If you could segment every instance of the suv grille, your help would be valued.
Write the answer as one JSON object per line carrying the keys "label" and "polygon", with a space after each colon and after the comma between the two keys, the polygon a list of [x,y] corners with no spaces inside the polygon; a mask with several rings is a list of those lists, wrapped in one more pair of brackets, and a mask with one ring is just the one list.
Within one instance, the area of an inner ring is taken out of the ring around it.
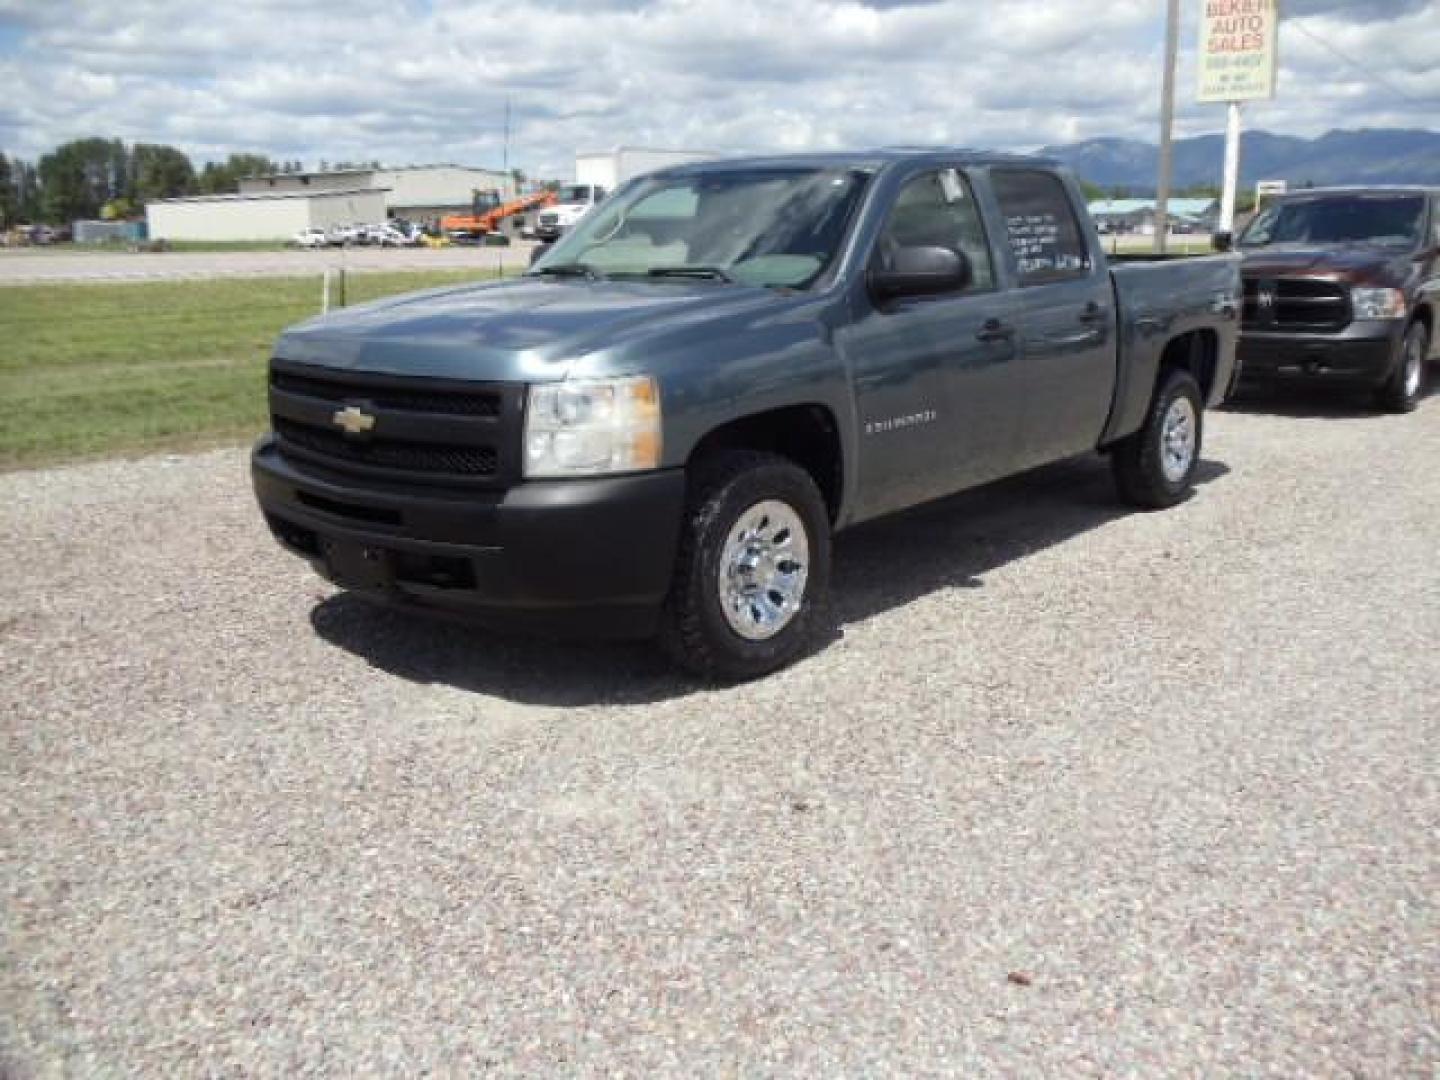
{"label": "suv grille", "polygon": [[1244,302],[1243,327],[1258,330],[1280,329],[1331,332],[1343,329],[1351,320],[1348,291],[1345,286],[1324,280],[1297,278],[1286,279],[1246,278],[1244,282]]}
{"label": "suv grille", "polygon": [[[271,420],[281,453],[296,460],[321,465],[333,471],[377,479],[501,487],[517,480],[523,386],[486,384],[296,368],[274,360],[270,375]],[[367,430],[347,431],[340,425],[342,411],[371,419]]]}
{"label": "suv grille", "polygon": [[551,227],[558,225],[559,217],[558,213],[542,213],[539,217],[539,222],[542,226]]}

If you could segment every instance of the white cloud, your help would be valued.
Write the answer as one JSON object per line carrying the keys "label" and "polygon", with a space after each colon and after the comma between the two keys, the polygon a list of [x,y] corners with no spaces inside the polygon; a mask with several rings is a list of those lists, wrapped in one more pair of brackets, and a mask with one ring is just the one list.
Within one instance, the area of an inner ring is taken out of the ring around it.
{"label": "white cloud", "polygon": [[[242,0],[223,5],[171,0],[0,0],[0,148],[31,158],[65,139],[94,134],[175,143],[200,159],[254,149],[281,159],[500,162],[505,101],[514,104],[510,160],[535,175],[564,175],[576,150],[626,143],[741,151],[941,142],[1018,149],[1097,135],[1155,138],[1163,6],[1156,0],[918,0],[535,0],[521,6],[459,0]],[[1250,124],[1311,136],[1337,126],[1433,126],[1440,93],[1440,0],[1287,0],[1280,99],[1250,108]],[[1200,0],[1185,0],[1180,134],[1217,130],[1221,110],[1191,104],[1191,47]]]}

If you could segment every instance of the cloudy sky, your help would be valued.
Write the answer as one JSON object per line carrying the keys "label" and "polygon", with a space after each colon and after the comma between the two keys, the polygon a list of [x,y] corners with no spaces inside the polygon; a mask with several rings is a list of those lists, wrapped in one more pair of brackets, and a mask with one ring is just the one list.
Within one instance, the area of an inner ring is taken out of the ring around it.
{"label": "cloudy sky", "polygon": [[[1165,0],[514,0],[0,0],[0,150],[29,159],[68,138],[102,135],[178,145],[200,161],[248,149],[288,160],[502,163],[505,101],[514,103],[509,162],[536,176],[566,176],[576,151],[625,144],[735,151],[937,142],[1016,149],[1101,135],[1155,139]],[[1250,108],[1250,126],[1314,136],[1334,127],[1440,127],[1440,0],[1283,0],[1281,96]],[[1201,0],[1183,0],[1180,135],[1223,129],[1221,107],[1193,105],[1193,45]]]}

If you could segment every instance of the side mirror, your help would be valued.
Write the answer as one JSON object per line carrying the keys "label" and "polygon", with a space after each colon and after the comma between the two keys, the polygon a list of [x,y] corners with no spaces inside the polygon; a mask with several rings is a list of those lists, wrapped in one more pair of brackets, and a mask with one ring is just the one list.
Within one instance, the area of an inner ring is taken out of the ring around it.
{"label": "side mirror", "polygon": [[1234,237],[1232,232],[1221,230],[1212,234],[1211,243],[1214,251],[1223,253],[1232,251],[1234,247]]}
{"label": "side mirror", "polygon": [[888,267],[873,269],[869,276],[869,284],[873,294],[880,298],[933,295],[961,290],[971,282],[972,273],[969,261],[962,253],[949,248],[937,246],[898,247]]}

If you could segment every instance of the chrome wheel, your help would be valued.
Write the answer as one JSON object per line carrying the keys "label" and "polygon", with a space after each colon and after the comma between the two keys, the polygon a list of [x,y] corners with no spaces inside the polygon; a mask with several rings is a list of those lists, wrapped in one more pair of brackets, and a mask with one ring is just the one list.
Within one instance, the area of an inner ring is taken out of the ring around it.
{"label": "chrome wheel", "polygon": [[1198,427],[1196,411],[1191,401],[1185,397],[1177,397],[1172,402],[1164,417],[1161,429],[1161,464],[1164,477],[1171,483],[1180,483],[1188,474],[1196,456]]}
{"label": "chrome wheel", "polygon": [[800,610],[804,599],[810,559],[809,539],[799,514],[784,502],[766,499],[738,516],[728,535],[720,560],[718,585],[721,609],[729,626],[739,636],[750,641],[768,640],[786,627]]}
{"label": "chrome wheel", "polygon": [[1411,335],[1407,342],[1404,377],[1404,393],[1407,398],[1414,397],[1418,394],[1421,385],[1425,360],[1424,356],[1425,346],[1423,339],[1420,335]]}

